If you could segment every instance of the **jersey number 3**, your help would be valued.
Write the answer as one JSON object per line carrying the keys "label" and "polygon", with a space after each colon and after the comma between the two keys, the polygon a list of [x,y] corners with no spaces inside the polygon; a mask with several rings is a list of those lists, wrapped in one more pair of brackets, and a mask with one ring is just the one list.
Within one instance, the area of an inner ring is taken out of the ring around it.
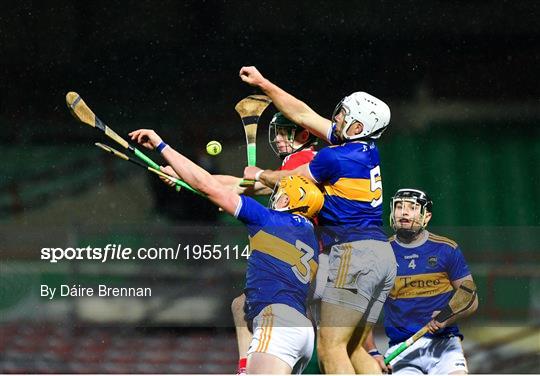
{"label": "jersey number 3", "polygon": [[[296,276],[302,283],[306,284],[310,282],[312,273],[311,268],[309,261],[311,261],[314,255],[314,250],[310,246],[299,240],[296,240],[295,247],[299,250],[304,253],[298,260],[296,264],[291,267],[292,270]],[[302,274],[301,270],[306,272]]]}

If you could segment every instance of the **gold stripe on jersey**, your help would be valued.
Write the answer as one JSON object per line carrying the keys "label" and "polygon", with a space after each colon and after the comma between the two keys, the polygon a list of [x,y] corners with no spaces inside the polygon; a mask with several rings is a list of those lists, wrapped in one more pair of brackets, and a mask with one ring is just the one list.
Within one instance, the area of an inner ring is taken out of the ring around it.
{"label": "gold stripe on jersey", "polygon": [[434,242],[447,244],[448,245],[454,249],[456,249],[458,246],[456,242],[448,238],[430,233],[429,234],[428,239]]}
{"label": "gold stripe on jersey", "polygon": [[390,298],[395,299],[399,299],[425,297],[430,297],[453,291],[453,288],[446,272],[440,272],[436,273],[431,273],[403,276],[397,276],[393,287],[390,293]]}
{"label": "gold stripe on jersey", "polygon": [[[306,267],[301,261],[301,257],[305,255],[305,253],[296,248],[294,245],[276,236],[267,233],[261,230],[252,237],[249,238],[251,251],[256,250],[262,253],[264,253],[283,261],[292,266],[296,266],[299,273],[306,279],[308,271]],[[310,269],[310,278],[313,279],[316,275],[318,265],[316,261],[311,258],[308,262]],[[314,252],[318,252],[318,250],[314,250]]]}
{"label": "gold stripe on jersey", "polygon": [[335,284],[335,288],[343,288],[345,284],[349,268],[352,250],[352,247],[349,243],[343,244],[344,250],[341,257],[340,265],[338,269],[338,273]]}
{"label": "gold stripe on jersey", "polygon": [[[378,200],[382,194],[382,189],[371,190],[371,183],[370,179],[358,178],[341,178],[333,184],[329,185],[324,185],[325,192],[329,195],[336,196],[350,200],[366,202],[370,202],[374,200]],[[377,182],[381,180],[380,175],[375,178]]]}
{"label": "gold stripe on jersey", "polygon": [[396,239],[396,235],[393,235],[389,237],[388,240],[390,242],[395,241]]}

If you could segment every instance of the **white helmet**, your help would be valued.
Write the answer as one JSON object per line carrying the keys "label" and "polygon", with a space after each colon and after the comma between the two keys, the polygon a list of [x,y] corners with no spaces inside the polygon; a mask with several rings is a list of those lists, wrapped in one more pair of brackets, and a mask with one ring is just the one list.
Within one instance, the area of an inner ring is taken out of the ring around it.
{"label": "white helmet", "polygon": [[[343,139],[350,141],[368,137],[377,140],[384,131],[389,123],[390,119],[390,110],[387,104],[375,97],[365,92],[355,92],[350,95],[345,97],[336,107],[332,118],[335,122],[335,117],[343,108],[345,112],[344,118],[345,124],[341,132]],[[348,135],[347,132],[350,127],[356,121],[363,123],[363,129],[361,133],[353,136]]]}

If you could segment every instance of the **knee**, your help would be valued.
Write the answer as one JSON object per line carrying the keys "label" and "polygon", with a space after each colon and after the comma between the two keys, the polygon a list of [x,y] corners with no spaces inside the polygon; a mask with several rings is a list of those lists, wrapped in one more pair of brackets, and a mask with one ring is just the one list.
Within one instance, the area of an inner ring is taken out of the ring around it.
{"label": "knee", "polygon": [[346,351],[346,343],[340,343],[336,341],[332,338],[323,334],[320,334],[317,343],[317,353],[319,358],[323,361],[327,360],[328,358],[332,358],[332,354],[337,351]]}
{"label": "knee", "polygon": [[239,296],[235,298],[234,298],[231,304],[231,309],[233,316],[240,315],[244,315],[245,296],[243,294]]}

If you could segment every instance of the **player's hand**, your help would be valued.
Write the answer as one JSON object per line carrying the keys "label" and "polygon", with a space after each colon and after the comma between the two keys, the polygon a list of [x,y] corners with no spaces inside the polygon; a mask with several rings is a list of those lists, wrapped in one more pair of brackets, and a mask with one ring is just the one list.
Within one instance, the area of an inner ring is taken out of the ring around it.
{"label": "player's hand", "polygon": [[440,311],[434,311],[432,314],[432,319],[427,325],[428,331],[431,335],[442,329],[446,327],[448,323],[447,321],[443,322],[439,322],[434,319]]}
{"label": "player's hand", "polygon": [[389,365],[387,366],[384,361],[384,356],[382,355],[374,355],[373,358],[378,364],[383,374],[388,374],[392,372],[392,367]]}
{"label": "player's hand", "polygon": [[256,174],[260,171],[262,171],[263,170],[255,166],[247,166],[246,168],[245,166],[244,172],[243,179],[248,180],[255,180],[255,178]]}
{"label": "player's hand", "polygon": [[138,129],[128,134],[134,142],[135,141],[146,148],[152,150],[156,148],[162,141],[162,140],[156,132],[152,130],[148,129]]}
{"label": "player's hand", "polygon": [[248,66],[250,67],[242,67],[239,74],[242,80],[250,85],[255,86],[260,86],[263,82],[265,79],[262,75],[257,69],[257,68],[253,66]]}
{"label": "player's hand", "polygon": [[[160,170],[165,173],[173,177],[179,178],[179,177],[171,166],[160,166]],[[172,187],[174,187],[177,185],[174,182],[164,177],[160,176],[158,177],[166,184]]]}

